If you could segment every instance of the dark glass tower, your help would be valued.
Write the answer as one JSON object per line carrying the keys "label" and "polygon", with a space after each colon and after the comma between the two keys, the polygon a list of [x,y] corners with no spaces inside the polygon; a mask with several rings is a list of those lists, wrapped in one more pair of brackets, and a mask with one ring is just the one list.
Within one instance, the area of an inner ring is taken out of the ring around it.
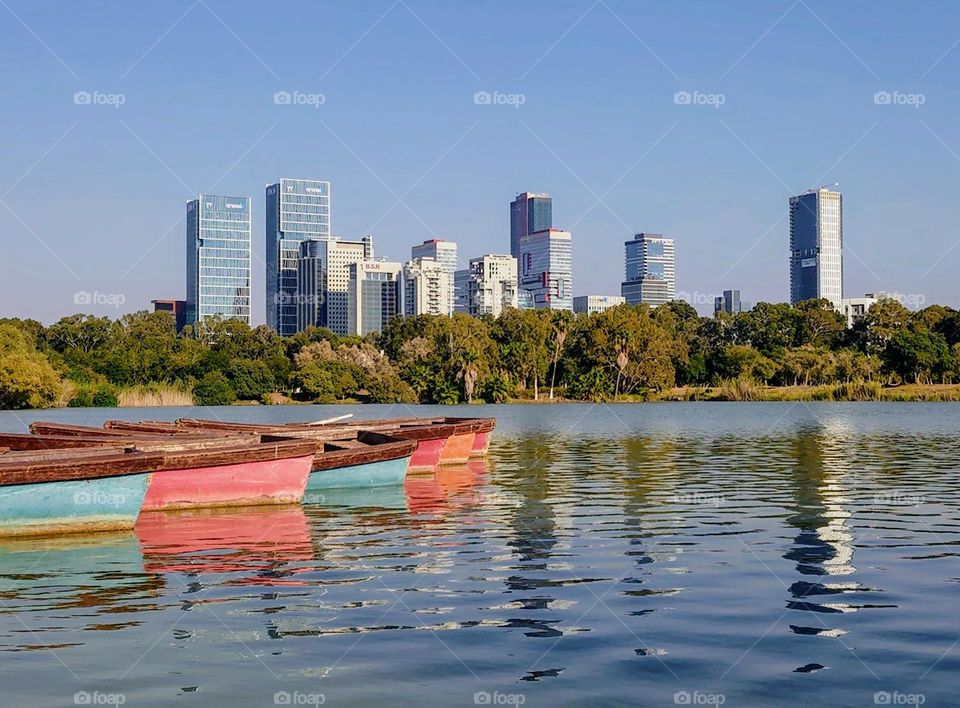
{"label": "dark glass tower", "polygon": [[511,255],[518,259],[520,255],[520,240],[523,236],[552,228],[552,198],[547,194],[538,194],[525,192],[518,195],[511,204]]}

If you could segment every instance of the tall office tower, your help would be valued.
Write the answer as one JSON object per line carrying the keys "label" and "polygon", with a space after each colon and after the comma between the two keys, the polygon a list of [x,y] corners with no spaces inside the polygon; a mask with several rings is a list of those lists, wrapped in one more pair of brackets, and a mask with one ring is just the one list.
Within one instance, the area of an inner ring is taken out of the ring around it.
{"label": "tall office tower", "polygon": [[724,290],[722,296],[715,296],[714,313],[723,312],[727,314],[736,314],[742,311],[741,299],[739,290]]}
{"label": "tall office tower", "polygon": [[192,324],[216,315],[227,318],[240,319],[250,324],[251,318],[251,197],[202,195],[186,204],[186,242],[187,286],[185,323]]}
{"label": "tall office tower", "polygon": [[[411,250],[411,261],[420,258],[431,258],[443,267],[450,275],[451,279],[455,278],[458,265],[458,248],[455,242],[439,239],[423,241],[423,244],[413,246]],[[455,307],[456,299],[454,291],[451,287],[448,309],[444,314],[452,314]]]}
{"label": "tall office tower", "polygon": [[294,331],[302,331],[310,326],[325,327],[340,335],[348,334],[348,293],[350,278],[349,266],[367,260],[367,254],[372,253],[373,245],[372,235],[360,241],[345,241],[335,237],[328,240],[306,240],[299,243],[297,281],[293,299],[298,313]]}
{"label": "tall office tower", "polygon": [[629,305],[644,303],[654,307],[675,300],[675,253],[674,240],[663,238],[661,234],[639,233],[631,240],[625,242],[625,280],[621,285],[621,294]]}
{"label": "tall office tower", "polygon": [[469,268],[455,272],[455,286],[457,297],[457,311],[474,316],[488,314],[497,317],[507,308],[517,308],[519,304],[518,272],[517,259],[506,254],[490,254],[469,260]]}
{"label": "tall office tower", "polygon": [[279,182],[266,186],[266,323],[284,337],[294,334],[297,329],[297,283],[300,242],[308,239],[325,240],[331,238],[331,218],[330,183],[326,181],[281,178]]}
{"label": "tall office tower", "polygon": [[381,331],[393,316],[400,314],[402,269],[401,263],[381,261],[363,261],[349,265],[348,310],[348,334],[361,336]]}
{"label": "tall office tower", "polygon": [[523,236],[520,240],[520,288],[532,294],[534,307],[538,309],[573,310],[572,287],[572,237],[570,232],[551,228]]}
{"label": "tall office tower", "polygon": [[448,316],[452,314],[451,305],[453,298],[453,275],[441,264],[432,258],[416,258],[405,264],[403,270],[403,305],[400,310],[404,316],[416,316],[426,314]]}
{"label": "tall office tower", "polygon": [[625,298],[621,296],[593,295],[586,295],[573,297],[573,309],[575,313],[592,314],[599,313],[611,308],[624,304]]}
{"label": "tall office tower", "polygon": [[547,194],[538,194],[525,192],[518,195],[510,205],[511,221],[511,237],[510,241],[511,255],[516,258],[520,258],[520,239],[526,235],[552,228],[552,198]]}
{"label": "tall office tower", "polygon": [[829,300],[835,308],[840,308],[843,297],[842,236],[842,197],[840,192],[823,188],[789,198],[790,220],[790,293],[791,305],[807,299],[823,298]]}

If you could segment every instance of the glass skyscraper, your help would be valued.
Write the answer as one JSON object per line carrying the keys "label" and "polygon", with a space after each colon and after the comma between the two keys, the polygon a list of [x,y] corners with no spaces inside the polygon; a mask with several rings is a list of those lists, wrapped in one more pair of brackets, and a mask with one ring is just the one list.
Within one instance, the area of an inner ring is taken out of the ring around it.
{"label": "glass skyscraper", "polygon": [[511,204],[511,237],[510,244],[512,257],[520,258],[520,239],[526,235],[552,228],[552,200],[548,194],[538,194],[525,192],[518,195]]}
{"label": "glass skyscraper", "polygon": [[296,332],[298,315],[297,294],[298,263],[300,255],[300,243],[306,239],[327,240],[331,238],[331,214],[330,183],[326,181],[281,178],[278,183],[266,186],[266,291],[267,303],[266,314],[267,324],[283,336],[290,336]]}
{"label": "glass skyscraper", "polygon": [[621,285],[621,294],[629,305],[644,303],[654,307],[675,300],[675,248],[673,239],[663,238],[661,234],[639,233],[631,240],[625,242],[625,279]]}
{"label": "glass skyscraper", "polygon": [[843,297],[842,236],[842,195],[837,191],[821,188],[789,198],[790,222],[790,293],[791,305],[809,299],[823,298],[829,300],[835,308],[840,308]]}
{"label": "glass skyscraper", "polygon": [[186,242],[187,284],[185,321],[188,325],[216,315],[228,318],[240,319],[250,324],[251,318],[251,198],[200,194],[198,199],[191,200],[186,207]]}
{"label": "glass skyscraper", "polygon": [[551,228],[526,235],[520,240],[519,277],[520,288],[530,294],[535,309],[573,310],[572,279],[572,235],[567,231]]}

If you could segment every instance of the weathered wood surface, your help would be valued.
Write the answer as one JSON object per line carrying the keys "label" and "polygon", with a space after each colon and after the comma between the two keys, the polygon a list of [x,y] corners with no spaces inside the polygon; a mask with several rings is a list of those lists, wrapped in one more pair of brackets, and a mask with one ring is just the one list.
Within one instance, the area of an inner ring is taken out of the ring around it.
{"label": "weathered wood surface", "polygon": [[162,454],[162,464],[160,470],[188,469],[198,467],[214,467],[235,464],[311,456],[317,453],[317,442],[309,440],[288,440],[250,445],[245,444],[206,449],[160,450]]}
{"label": "weathered wood surface", "polygon": [[94,454],[86,454],[34,459],[8,459],[9,453],[0,458],[0,486],[49,482],[95,479],[148,472],[157,468],[162,464],[163,456],[155,453],[133,452],[117,452],[108,455]]}

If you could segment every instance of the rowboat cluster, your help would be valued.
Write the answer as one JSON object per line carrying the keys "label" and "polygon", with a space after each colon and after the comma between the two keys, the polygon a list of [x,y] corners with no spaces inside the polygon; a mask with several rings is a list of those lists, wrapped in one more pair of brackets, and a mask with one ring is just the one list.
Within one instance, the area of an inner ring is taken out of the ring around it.
{"label": "rowboat cluster", "polygon": [[264,424],[192,419],[135,422],[107,421],[102,428],[47,422],[33,422],[28,433],[0,433],[0,536],[36,536],[95,531],[132,529],[141,513],[190,508],[291,504],[310,500],[312,494],[333,489],[374,487],[403,484],[408,471],[429,470],[441,465],[466,463],[470,458],[486,456],[495,419],[438,417],[382,419],[349,424],[340,418],[312,423]]}

